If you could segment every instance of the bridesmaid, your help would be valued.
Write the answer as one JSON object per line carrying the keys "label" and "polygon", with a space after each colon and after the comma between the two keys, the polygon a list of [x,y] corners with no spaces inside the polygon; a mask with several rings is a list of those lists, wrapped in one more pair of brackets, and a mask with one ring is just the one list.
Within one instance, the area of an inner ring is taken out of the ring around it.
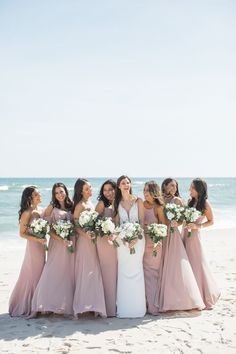
{"label": "bridesmaid", "polygon": [[[190,196],[191,198],[188,203],[189,207],[194,207],[202,213],[202,216],[199,217],[195,223],[188,224],[184,229],[184,242],[186,249],[187,254],[189,258],[195,277],[203,299],[206,309],[212,309],[215,304],[220,296],[220,292],[217,286],[209,268],[203,249],[200,238],[200,229],[207,227],[214,224],[214,219],[212,209],[210,204],[208,200],[207,185],[205,181],[199,178],[192,180],[190,188]],[[187,234],[188,229],[192,229],[192,236],[188,238]],[[207,221],[203,222],[204,218]]]}
{"label": "bridesmaid", "polygon": [[[178,226],[177,221],[173,221],[169,224],[167,237],[165,241],[165,245],[162,258],[162,262],[160,271],[161,273],[161,279],[159,285],[158,295],[155,300],[155,305],[159,307],[159,312],[197,309],[201,310],[205,307],[202,298],[187,255],[185,249]],[[170,203],[174,203],[177,205],[184,206],[179,194],[178,183],[174,179],[169,178],[163,181],[162,186],[166,202]],[[170,231],[170,226],[174,228],[173,232]]]}
{"label": "bridesmaid", "polygon": [[20,225],[19,230],[20,236],[27,240],[26,252],[24,258],[19,277],[10,298],[9,305],[9,314],[13,317],[22,316],[29,317],[31,310],[31,301],[36,287],[41,275],[45,262],[45,252],[44,247],[46,240],[36,238],[31,235],[27,229],[26,225],[31,223],[35,219],[42,217],[42,210],[38,206],[41,201],[41,195],[36,186],[30,186],[25,188],[22,194],[19,215],[19,221]]}
{"label": "bridesmaid", "polygon": [[152,255],[153,251],[153,243],[148,235],[147,226],[152,223],[163,224],[167,224],[166,219],[164,213],[164,203],[159,185],[154,181],[147,181],[144,186],[144,218],[145,244],[145,249],[143,262],[144,270],[145,288],[146,292],[147,310],[148,314],[157,315],[158,313],[158,307],[154,303],[156,292],[157,291],[156,286],[159,280],[159,270],[161,258],[162,251],[161,244],[157,247],[157,256],[155,257]]}
{"label": "bridesmaid", "polygon": [[[106,318],[106,310],[101,271],[98,258],[96,246],[91,241],[91,236],[89,232],[84,232],[81,228],[77,227],[76,230],[78,237],[76,244],[75,261],[75,289],[73,305],[74,314],[77,318],[79,314],[87,312],[92,312]],[[79,219],[81,213],[86,210],[94,210],[94,207],[90,200],[92,193],[92,188],[89,182],[85,179],[78,179],[75,184],[74,189],[74,195],[73,199],[74,203],[74,219],[75,221]]]}
{"label": "bridesmaid", "polygon": [[[109,244],[106,237],[97,237],[97,249],[101,270],[103,282],[105,298],[107,316],[110,317],[116,316],[116,299],[117,277],[117,251],[115,247]],[[114,201],[116,184],[113,180],[108,180],[103,183],[98,198],[99,201],[96,206],[95,210],[101,215],[107,217],[113,217],[113,210],[112,205]]]}
{"label": "bridesmaid", "polygon": [[[143,238],[140,240],[131,242],[130,247],[135,246],[135,254],[131,255],[128,247],[120,239],[120,246],[117,251],[118,255],[118,271],[117,294],[117,316],[121,318],[132,318],[143,317],[146,312],[144,275],[143,268],[143,259],[145,244],[145,239]],[[114,214],[117,226],[127,222],[138,222],[143,229],[144,225],[144,209],[142,200],[132,194],[131,179],[127,176],[123,175],[118,178],[115,196],[114,207]]]}
{"label": "bridesmaid", "polygon": [[[73,314],[74,277],[74,254],[69,253],[68,248],[70,241],[64,240],[53,231],[51,231],[50,236],[48,256],[47,261],[38,284],[32,300],[32,313],[35,314],[38,312],[52,312],[58,314],[62,314],[65,316]],[[73,205],[72,201],[70,200],[67,188],[63,183],[54,183],[52,190],[52,199],[50,204],[45,211],[45,218],[49,219],[51,223],[55,223],[60,220],[71,220],[71,212]]]}

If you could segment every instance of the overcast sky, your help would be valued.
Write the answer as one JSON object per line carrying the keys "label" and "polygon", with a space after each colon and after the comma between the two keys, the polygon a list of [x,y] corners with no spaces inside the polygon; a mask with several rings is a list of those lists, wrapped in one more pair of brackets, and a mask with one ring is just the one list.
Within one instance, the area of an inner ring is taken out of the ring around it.
{"label": "overcast sky", "polygon": [[125,173],[132,176],[236,176],[235,150],[236,144],[236,0],[161,1],[103,0],[97,1],[61,0],[16,1],[0,0],[0,152],[0,177],[33,177],[116,176]]}

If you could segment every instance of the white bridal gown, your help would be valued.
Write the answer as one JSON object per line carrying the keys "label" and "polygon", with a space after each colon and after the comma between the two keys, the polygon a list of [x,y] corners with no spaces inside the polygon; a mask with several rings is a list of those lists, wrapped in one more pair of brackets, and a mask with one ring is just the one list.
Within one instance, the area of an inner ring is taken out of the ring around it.
{"label": "white bridal gown", "polygon": [[[143,317],[146,312],[145,290],[143,266],[143,259],[145,244],[144,236],[140,241],[139,239],[135,246],[135,254],[130,255],[130,249],[120,240],[120,247],[118,247],[118,272],[117,295],[117,317],[124,318],[130,318]],[[138,213],[138,205],[136,201],[132,206],[128,214],[126,210],[119,203],[118,212],[120,220],[120,224],[127,222],[139,222]]]}

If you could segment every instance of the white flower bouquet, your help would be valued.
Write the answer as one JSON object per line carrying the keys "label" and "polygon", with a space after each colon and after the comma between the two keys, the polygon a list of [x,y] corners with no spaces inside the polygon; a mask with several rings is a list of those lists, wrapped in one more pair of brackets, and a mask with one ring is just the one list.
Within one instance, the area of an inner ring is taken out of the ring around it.
{"label": "white flower bouquet", "polygon": [[[193,207],[185,207],[184,214],[184,219],[186,223],[187,224],[196,222],[196,220],[203,214],[195,208]],[[191,237],[192,233],[191,230],[188,230],[188,237]]]}
{"label": "white flower bouquet", "polygon": [[115,247],[119,247],[119,243],[116,240],[117,237],[115,233],[115,225],[110,217],[98,217],[98,218],[95,225],[96,233],[101,237],[102,237],[106,236],[108,239],[108,243],[114,246]]}
{"label": "white flower bouquet", "polygon": [[[120,225],[120,227],[116,228],[115,232],[119,234],[119,238],[129,247],[129,244],[134,240],[142,239],[143,237],[143,230],[139,224],[140,223],[134,222],[128,222]],[[130,247],[130,255],[135,254],[135,249],[134,247]]]}
{"label": "white flower bouquet", "polygon": [[[46,240],[46,235],[49,234],[50,230],[49,222],[41,218],[36,218],[38,219],[34,219],[31,223],[26,225],[29,230],[31,231],[31,235],[37,238]],[[48,248],[46,244],[44,246],[45,250],[48,250]]]}
{"label": "white flower bouquet", "polygon": [[163,224],[152,223],[147,226],[149,236],[153,243],[153,251],[152,255],[156,257],[157,255],[156,247],[160,242],[162,240],[167,236],[167,226]]}
{"label": "white flower bouquet", "polygon": [[69,252],[72,253],[74,252],[73,243],[70,239],[70,237],[74,232],[74,225],[68,220],[58,220],[57,222],[52,224],[52,229],[55,231],[56,235],[65,240],[69,241],[69,245],[67,247]]}
{"label": "white flower bouquet", "polygon": [[[171,221],[173,220],[178,222],[183,220],[184,218],[184,212],[185,208],[175,204],[176,203],[167,203],[165,207],[165,213],[168,220]],[[170,230],[172,232],[174,232],[174,229],[171,225]]]}
{"label": "white flower bouquet", "polygon": [[98,218],[99,214],[95,211],[91,210],[86,210],[82,212],[81,213],[79,218],[76,222],[75,220],[75,225],[80,227],[86,232],[88,232],[88,230],[91,234],[91,240],[95,245],[96,243],[96,233],[95,235],[96,227],[96,222]]}

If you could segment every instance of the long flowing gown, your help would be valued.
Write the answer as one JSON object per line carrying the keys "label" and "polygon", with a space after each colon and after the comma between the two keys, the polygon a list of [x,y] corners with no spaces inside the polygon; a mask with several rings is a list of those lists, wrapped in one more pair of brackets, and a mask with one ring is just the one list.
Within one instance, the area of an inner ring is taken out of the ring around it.
{"label": "long flowing gown", "polygon": [[[159,312],[163,312],[173,310],[180,310],[203,309],[205,306],[194,275],[178,228],[177,226],[172,233],[169,226],[168,228],[168,234],[164,244],[160,272],[160,281],[158,285],[159,290],[155,300],[155,305],[159,308]],[[175,203],[175,198],[171,202]]]}
{"label": "long flowing gown", "polygon": [[[117,281],[117,249],[112,245],[108,243],[107,237],[97,237],[97,249],[99,261],[100,265],[104,289],[106,308],[107,316],[110,317],[116,316],[116,303]],[[110,207],[106,207],[104,211],[104,217],[112,217],[112,210]]]}
{"label": "long flowing gown", "polygon": [[87,312],[95,312],[96,316],[98,314],[102,317],[107,317],[105,302],[104,291],[101,271],[97,253],[97,248],[83,231],[78,233],[78,238],[76,242],[75,261],[75,288],[73,304],[73,310],[75,316]]}
{"label": "long flowing gown", "polygon": [[[45,252],[44,247],[42,244],[32,240],[27,240],[26,250],[24,258],[18,279],[13,291],[10,297],[9,304],[9,312],[10,316],[15,317],[26,317],[30,315],[31,311],[31,304],[33,296],[35,290],[39,280],[45,264]],[[36,218],[32,217],[29,222],[30,223]],[[42,216],[42,211],[40,211],[40,216]]]}
{"label": "long flowing gown", "polygon": [[[74,253],[70,253],[64,243],[51,237],[49,243],[49,248],[47,261],[36,289],[32,301],[32,312],[41,312],[50,311],[59,314],[72,315],[73,313],[74,278],[74,260],[75,258]],[[71,220],[71,213],[54,207],[50,219],[51,223],[55,223],[60,220]]]}
{"label": "long flowing gown", "polygon": [[[145,244],[145,240],[143,237],[135,246],[135,254],[131,255],[128,247],[124,245],[122,241],[120,241],[120,246],[118,249],[118,272],[117,295],[117,316],[121,318],[130,318],[143,317],[146,312],[145,290],[143,264],[143,259]],[[139,222],[138,213],[138,204],[135,202],[128,213],[120,204],[118,208],[118,212],[120,220],[120,224],[127,222]]]}
{"label": "long flowing gown", "polygon": [[[187,237],[188,231],[185,227],[183,231],[184,237],[184,242],[187,254],[192,267],[193,272],[197,282],[202,298],[207,309],[211,309],[215,304],[220,296],[220,292],[212,274],[205,256],[201,241],[200,234],[199,230],[192,230],[192,234],[191,237]],[[202,222],[204,216],[200,216],[196,222],[198,224]]]}

